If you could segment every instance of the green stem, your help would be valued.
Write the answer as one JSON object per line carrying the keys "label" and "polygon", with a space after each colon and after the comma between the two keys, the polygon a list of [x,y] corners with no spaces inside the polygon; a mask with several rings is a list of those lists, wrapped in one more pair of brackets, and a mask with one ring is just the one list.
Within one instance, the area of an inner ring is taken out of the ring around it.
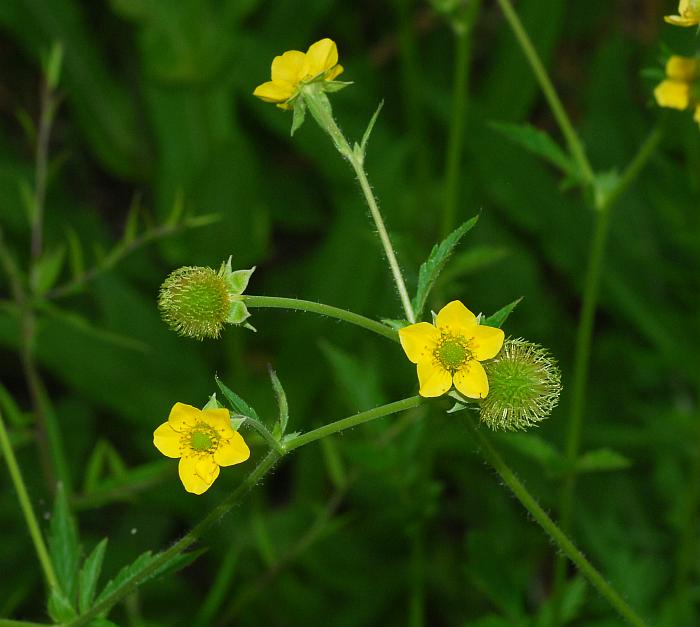
{"label": "green stem", "polygon": [[162,552],[144,569],[125,585],[117,589],[102,601],[80,616],[66,623],[61,627],[77,627],[87,624],[97,616],[109,610],[113,605],[132,592],[145,580],[159,570],[169,561],[189,548],[238,503],[273,467],[278,460],[285,454],[309,443],[369,421],[418,406],[423,400],[419,397],[415,396],[372,409],[329,424],[289,440],[281,453],[274,449],[269,452],[237,488],[183,537],[168,549]]}
{"label": "green stem", "polygon": [[563,553],[576,565],[579,570],[620,615],[626,619],[629,623],[638,627],[645,627],[646,624],[588,560],[546,513],[513,472],[493,446],[487,437],[476,425],[472,417],[465,413],[467,427],[481,449],[482,454],[493,467],[499,476],[529,513],[551,538]]}
{"label": "green stem", "polygon": [[0,413],[0,448],[4,457],[24,515],[25,521],[31,537],[48,586],[52,589],[60,587],[45,543],[36,517],[31,504],[21,472],[12,448],[2,415]]}
{"label": "green stem", "polygon": [[264,439],[269,447],[280,455],[280,456],[285,453],[280,443],[272,434],[263,423],[251,417],[247,416],[246,415],[244,424],[250,424]]}
{"label": "green stem", "polygon": [[578,165],[586,185],[593,186],[595,176],[582,144],[570,120],[539,56],[527,32],[509,0],[497,0],[499,5],[515,36],[538,82],[565,139],[570,153]]}
{"label": "green stem", "polygon": [[389,326],[366,317],[343,309],[311,301],[291,298],[249,295],[243,295],[243,302],[249,307],[286,309],[314,313],[341,320],[360,327],[383,336],[394,341],[398,341],[398,333]]}
{"label": "green stem", "polygon": [[353,150],[334,119],[329,100],[317,85],[311,84],[303,92],[304,101],[312,115],[321,128],[328,133],[339,153],[349,161],[356,175],[373,219],[389,265],[398,292],[408,321],[414,323],[415,317],[410,298],[392,245],[376,200],[364,169],[364,155],[361,149]]}
{"label": "green stem", "polygon": [[328,424],[293,438],[285,444],[285,448],[288,452],[320,439],[347,429],[349,429],[372,420],[419,406],[423,400],[420,396],[413,396],[408,398],[381,406]]}
{"label": "green stem", "polygon": [[464,139],[464,125],[466,114],[467,96],[471,51],[471,29],[479,8],[479,2],[474,1],[468,5],[469,13],[460,21],[454,21],[455,51],[455,61],[454,68],[451,117],[446,158],[445,181],[445,195],[442,220],[442,238],[446,237],[454,228],[455,217],[459,194],[460,172],[462,160]]}

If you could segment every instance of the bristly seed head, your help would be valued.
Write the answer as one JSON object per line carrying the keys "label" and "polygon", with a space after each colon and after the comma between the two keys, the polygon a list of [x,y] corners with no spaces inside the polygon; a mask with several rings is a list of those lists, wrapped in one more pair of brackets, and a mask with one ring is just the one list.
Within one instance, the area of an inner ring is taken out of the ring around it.
{"label": "bristly seed head", "polygon": [[229,288],[225,279],[221,274],[208,267],[182,267],[170,274],[161,286],[158,304],[163,319],[171,328],[181,335],[201,340],[208,338],[217,338],[226,322],[231,306]]}
{"label": "bristly seed head", "polygon": [[520,339],[507,339],[499,354],[492,360],[483,364],[488,377],[490,390],[488,396],[480,402],[480,420],[492,429],[509,431],[522,430],[535,425],[549,416],[558,402],[562,387],[560,371],[555,360],[546,349],[536,344]]}

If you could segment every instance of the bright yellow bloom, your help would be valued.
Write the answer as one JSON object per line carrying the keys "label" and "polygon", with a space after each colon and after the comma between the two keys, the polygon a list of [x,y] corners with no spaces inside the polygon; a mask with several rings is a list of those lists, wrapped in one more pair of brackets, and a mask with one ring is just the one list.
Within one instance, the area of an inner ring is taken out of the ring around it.
{"label": "bright yellow bloom", "polygon": [[476,316],[459,301],[452,301],[442,308],[435,318],[435,325],[425,322],[410,325],[399,330],[400,342],[409,360],[417,365],[417,372],[420,386],[419,395],[426,397],[437,397],[449,391],[453,383],[459,393],[468,398],[485,398],[489,391],[489,384],[484,368],[479,362],[493,358],[499,353],[504,341],[504,333],[501,329],[479,325]]}
{"label": "bright yellow bloom", "polygon": [[687,27],[700,24],[700,0],[680,0],[678,11],[679,15],[675,15],[665,16],[664,18],[667,23],[678,26]]}
{"label": "bright yellow bloom", "polygon": [[295,50],[288,51],[274,58],[271,67],[271,80],[258,86],[252,94],[266,102],[276,103],[278,107],[285,109],[292,109],[289,101],[295,98],[303,85],[315,81],[332,81],[343,72],[343,68],[338,62],[338,54],[335,42],[328,38],[324,38],[310,46],[306,53]]}
{"label": "bright yellow bloom", "polygon": [[672,108],[678,110],[685,110],[691,108],[695,110],[694,119],[700,123],[700,59],[684,57],[673,55],[666,64],[666,73],[667,79],[661,82],[654,90],[654,95],[658,105],[662,107]]}
{"label": "bright yellow bloom", "polygon": [[231,428],[229,411],[225,408],[200,410],[192,406],[177,402],[173,407],[167,422],[161,425],[155,430],[153,438],[154,444],[161,453],[170,458],[180,458],[179,467],[179,476],[186,490],[191,493],[202,494],[210,487],[219,475],[220,467],[233,465],[246,461],[250,455],[250,451],[242,436]]}

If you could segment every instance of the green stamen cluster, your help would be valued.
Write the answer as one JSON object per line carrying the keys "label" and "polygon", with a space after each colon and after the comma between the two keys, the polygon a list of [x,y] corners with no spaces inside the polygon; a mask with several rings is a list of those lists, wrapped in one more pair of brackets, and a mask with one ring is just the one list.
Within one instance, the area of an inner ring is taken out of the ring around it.
{"label": "green stamen cluster", "polygon": [[548,417],[558,402],[561,389],[561,376],[558,366],[547,350],[536,344],[520,339],[507,339],[497,358],[483,364],[489,380],[489,395],[480,402],[480,420],[494,430],[523,430],[538,423]]}
{"label": "green stamen cluster", "polygon": [[199,424],[190,434],[189,441],[190,448],[198,452],[205,452],[217,447],[219,437],[214,430],[206,425]]}
{"label": "green stamen cluster", "polygon": [[181,335],[201,340],[208,338],[217,338],[220,334],[231,308],[231,300],[229,296],[229,288],[225,279],[213,269],[206,267],[193,267],[189,266],[180,268],[169,275],[161,286],[158,304],[163,319],[171,328]]}
{"label": "green stamen cluster", "polygon": [[434,352],[435,357],[446,370],[452,371],[456,371],[467,361],[471,358],[471,353],[467,344],[461,337],[447,334],[445,334],[440,338]]}

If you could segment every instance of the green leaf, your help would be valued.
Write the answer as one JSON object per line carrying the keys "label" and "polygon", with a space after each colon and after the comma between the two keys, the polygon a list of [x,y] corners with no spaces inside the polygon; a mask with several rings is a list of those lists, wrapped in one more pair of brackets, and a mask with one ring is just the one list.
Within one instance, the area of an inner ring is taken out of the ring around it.
{"label": "green leaf", "polygon": [[342,394],[349,407],[356,410],[375,406],[383,401],[379,372],[375,361],[370,361],[366,359],[359,359],[357,355],[351,354],[326,341],[320,341],[319,345],[324,355],[328,360],[337,384],[338,393]]}
{"label": "green leaf", "polygon": [[55,41],[45,61],[43,69],[46,77],[47,84],[51,90],[55,90],[57,88],[60,81],[61,71],[63,60],[63,47],[61,42]]}
{"label": "green leaf", "polygon": [[278,440],[285,434],[287,426],[289,415],[287,396],[281,383],[275,371],[271,368],[269,368],[270,375],[278,406],[279,410],[279,418],[278,423],[275,427],[273,435]]}
{"label": "green leaf", "polygon": [[483,317],[480,322],[482,325],[500,328],[505,322],[517,305],[522,301],[522,297],[503,307],[493,314],[491,316]]}
{"label": "green leaf", "polygon": [[293,119],[290,134],[292,137],[301,126],[304,123],[306,111],[306,103],[304,99],[300,97],[295,100],[293,108]]}
{"label": "green leaf", "polygon": [[516,450],[523,455],[537,462],[545,469],[549,472],[555,473],[561,470],[565,462],[563,455],[550,443],[546,440],[539,436],[527,433],[507,434],[502,439],[507,445]]}
{"label": "green leaf", "polygon": [[7,389],[0,382],[0,410],[9,423],[14,426],[19,427],[25,426],[31,423],[32,421],[29,417],[24,415]]}
{"label": "green leaf", "polygon": [[48,603],[47,610],[49,615],[55,622],[60,623],[71,620],[77,616],[77,612],[67,597],[57,588],[53,588],[50,593]]}
{"label": "green leaf", "polygon": [[229,285],[232,293],[236,295],[241,295],[247,287],[251,276],[256,268],[252,267],[253,268],[233,271],[228,278]]}
{"label": "green leaf", "polygon": [[99,542],[90,554],[85,560],[79,578],[79,609],[81,613],[85,612],[92,606],[98,581],[100,574],[107,545],[108,539],[106,538]]}
{"label": "green leaf", "polygon": [[130,564],[124,567],[117,573],[116,577],[110,580],[95,600],[94,605],[101,603],[105,600],[113,593],[133,583],[136,578],[150,565],[154,558],[151,551],[146,551],[140,555]]}
{"label": "green leaf", "polygon": [[216,396],[216,392],[210,395],[210,396],[207,402],[203,408],[203,410],[210,409],[217,409],[223,407],[219,402]]}
{"label": "green leaf", "polygon": [[61,245],[51,250],[44,253],[33,268],[32,273],[32,283],[37,294],[43,294],[53,287],[62,269],[65,258],[66,251],[65,246]]}
{"label": "green leaf", "polygon": [[384,105],[383,99],[379,104],[377,108],[372,116],[364,133],[359,148],[360,153],[364,157],[366,151],[366,147],[375,124],[382,109]]}
{"label": "green leaf", "polygon": [[386,325],[397,331],[411,324],[408,320],[404,319],[396,319],[382,318],[381,322]]}
{"label": "green leaf", "polygon": [[239,396],[229,388],[215,375],[215,380],[218,386],[231,406],[235,411],[235,412],[255,419],[261,422],[259,416],[251,406]]}
{"label": "green leaf", "polygon": [[619,453],[611,449],[604,448],[588,451],[580,456],[576,463],[576,469],[580,472],[597,472],[618,470],[627,468],[631,466],[631,461]]}
{"label": "green leaf", "polygon": [[576,164],[568,155],[546,132],[528,124],[519,124],[499,122],[491,122],[490,127],[530,152],[544,159],[559,169],[566,175],[578,181],[583,180]]}
{"label": "green leaf", "polygon": [[229,324],[239,325],[244,323],[250,316],[250,314],[245,304],[241,301],[233,301],[231,304],[226,320]]}
{"label": "green leaf", "polygon": [[78,534],[76,524],[69,506],[63,483],[58,482],[57,487],[53,513],[50,526],[49,539],[49,547],[52,561],[63,593],[69,601],[76,598],[79,557]]}
{"label": "green leaf", "polygon": [[85,270],[84,256],[81,242],[75,230],[71,227],[69,227],[66,232],[67,242],[68,240],[69,264],[73,277],[77,277],[83,274]]}
{"label": "green leaf", "polygon": [[[83,486],[83,492],[89,493],[96,489],[99,484],[106,478],[121,478],[125,476],[127,472],[126,465],[117,451],[107,440],[99,439],[91,454],[85,467],[85,478]],[[104,471],[106,466],[108,470],[107,474]]]}
{"label": "green leaf", "polygon": [[428,296],[434,284],[452,252],[461,239],[477,222],[479,216],[475,216],[456,229],[444,239],[441,243],[434,246],[428,258],[420,267],[416,295],[413,301],[413,306],[417,319],[420,319],[422,313]]}

